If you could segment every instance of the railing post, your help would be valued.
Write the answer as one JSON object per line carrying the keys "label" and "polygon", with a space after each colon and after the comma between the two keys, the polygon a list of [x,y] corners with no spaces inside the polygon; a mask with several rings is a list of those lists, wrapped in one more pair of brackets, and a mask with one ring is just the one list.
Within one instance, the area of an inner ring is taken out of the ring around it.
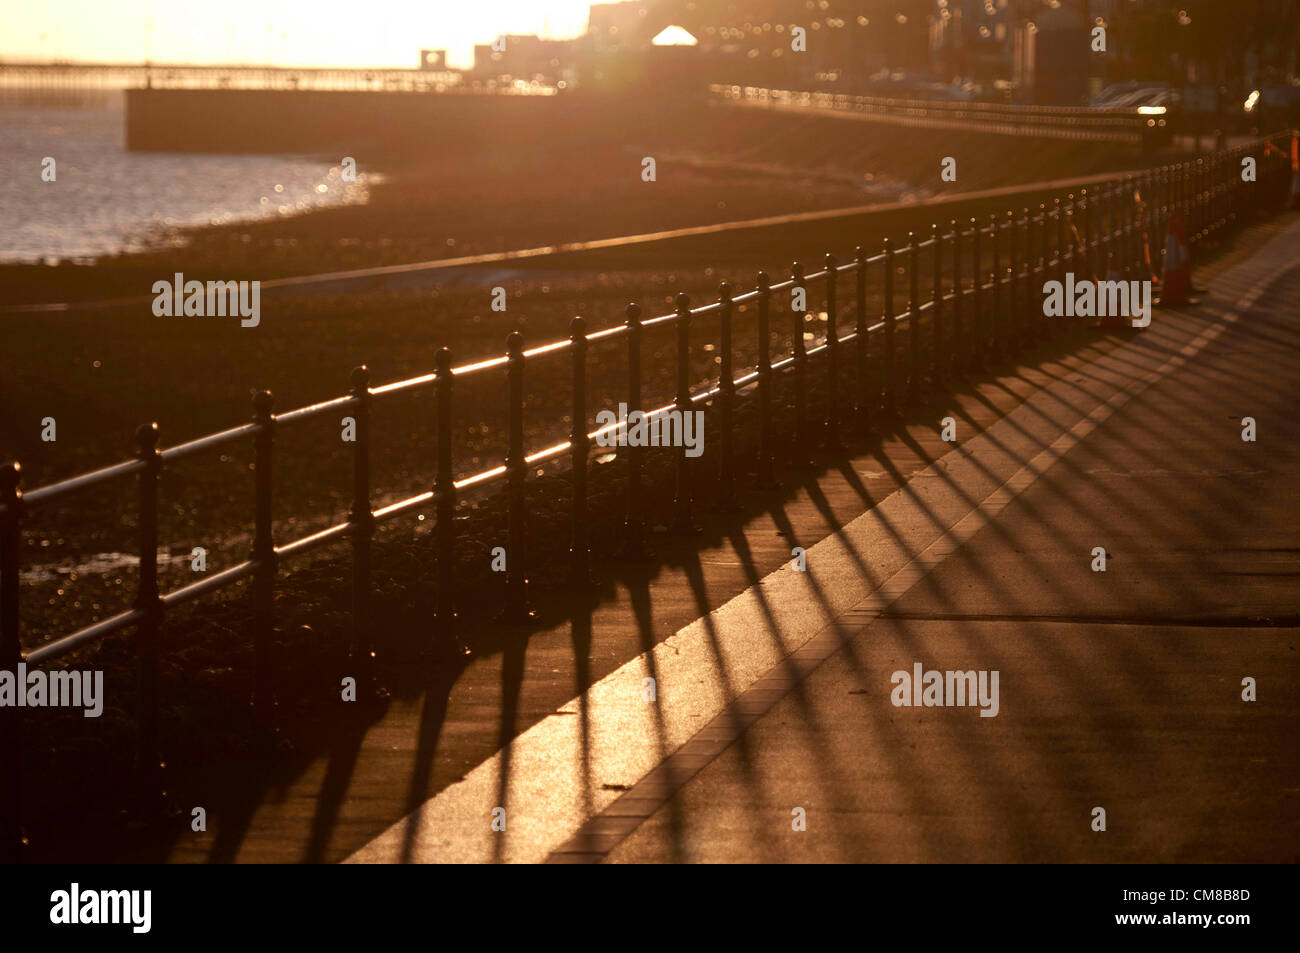
{"label": "railing post", "polygon": [[[693,403],[690,392],[690,382],[691,376],[689,334],[691,321],[690,298],[686,293],[678,293],[675,300],[676,308],[676,372],[677,380],[675,408],[680,417],[680,425],[684,431],[688,414],[693,414]],[[674,533],[688,535],[702,531],[693,521],[689,460],[684,439],[676,454],[675,479],[674,517],[671,529]]]}
{"label": "railing post", "polygon": [[359,688],[368,696],[373,693],[373,671],[374,655],[370,633],[371,544],[374,528],[370,499],[371,414],[370,378],[367,365],[359,365],[352,370],[349,378],[355,405],[352,414],[355,424],[353,459],[352,501],[349,515],[352,556],[352,607],[350,652]]}
{"label": "railing post", "polygon": [[523,426],[524,376],[524,340],[521,332],[515,330],[507,336],[507,421],[508,444],[505,462],[508,503],[507,527],[508,531],[505,604],[497,620],[507,624],[521,624],[532,620],[536,615],[527,602],[528,579],[525,573],[525,484],[528,465],[525,458]]}
{"label": "railing post", "polygon": [[254,436],[255,518],[253,550],[254,572],[252,584],[254,656],[254,682],[253,703],[255,716],[263,727],[273,727],[275,722],[275,694],[272,682],[271,659],[273,628],[273,594],[277,560],[272,533],[272,456],[275,418],[272,412],[274,401],[271,391],[261,390],[254,395],[254,423],[258,426]]}
{"label": "railing post", "polygon": [[[5,508],[0,515],[0,668],[13,672],[16,679],[19,665],[23,658],[19,635],[19,577],[21,558],[21,522],[23,503],[20,485],[21,467],[16,461],[0,467],[0,504]],[[0,762],[4,772],[0,776],[0,862],[16,863],[21,859],[23,843],[21,816],[22,756],[22,707],[2,706],[0,712]]]}
{"label": "railing post", "polygon": [[1066,217],[1066,231],[1068,251],[1067,255],[1068,265],[1068,271],[1078,274],[1078,244],[1076,240],[1076,206],[1074,193],[1068,193],[1063,211]]}
{"label": "railing post", "polygon": [[972,230],[972,274],[973,294],[971,326],[971,359],[974,367],[980,367],[983,363],[985,327],[982,286],[985,274],[982,269],[981,228],[976,218],[972,217],[970,223]]}
{"label": "railing post", "polygon": [[804,282],[804,267],[798,260],[791,264],[791,277],[792,281],[791,296],[792,304],[791,311],[795,430],[794,451],[794,466],[801,467],[809,466],[810,450],[807,435],[807,359],[804,337],[806,310],[793,307],[795,290],[804,291],[805,303],[807,291]]}
{"label": "railing post", "polygon": [[933,341],[933,352],[931,362],[931,372],[934,383],[938,385],[944,377],[940,360],[943,339],[942,330],[943,298],[942,275],[942,235],[938,224],[931,224],[931,236],[933,240],[932,257],[932,273],[933,305],[932,309]]}
{"label": "railing post", "polygon": [[1022,263],[1024,267],[1024,279],[1017,279],[1021,292],[1020,299],[1017,304],[1018,310],[1012,325],[1012,333],[1016,352],[1024,348],[1028,339],[1027,329],[1033,327],[1033,317],[1039,286],[1035,286],[1032,261],[1032,219],[1029,207],[1022,207],[1022,218],[1019,227],[1023,241],[1020,261],[1014,263],[1018,273]]}
{"label": "railing post", "polygon": [[1206,187],[1206,163],[1203,157],[1197,157],[1194,174],[1196,187],[1195,228],[1194,234],[1198,239],[1205,229],[1207,192]]}
{"label": "railing post", "polygon": [[1080,210],[1079,223],[1080,238],[1082,245],[1082,265],[1086,278],[1091,279],[1095,278],[1094,265],[1094,260],[1091,243],[1092,236],[1091,219],[1091,203],[1087,189],[1080,189]]}
{"label": "railing post", "polygon": [[962,364],[961,356],[964,352],[963,313],[963,302],[964,292],[961,275],[961,258],[962,238],[960,225],[956,219],[950,219],[950,225],[953,230],[952,257],[952,276],[953,299],[951,346],[948,360],[954,376],[961,372]]}
{"label": "railing post", "polygon": [[435,641],[430,654],[436,657],[451,657],[467,654],[459,639],[455,603],[455,512],[458,500],[453,471],[452,446],[454,383],[451,351],[442,346],[435,353],[435,410],[436,454],[433,493],[436,520],[435,541],[437,560],[437,588],[435,608]]}
{"label": "railing post", "polygon": [[1132,176],[1125,176],[1122,182],[1122,203],[1121,211],[1122,215],[1121,226],[1122,231],[1121,250],[1123,257],[1123,263],[1122,272],[1126,278],[1131,278],[1136,272],[1136,266],[1134,252],[1134,236],[1135,204],[1134,181]]}
{"label": "railing post", "polygon": [[825,256],[827,321],[826,328],[827,369],[827,388],[825,408],[825,444],[829,449],[836,450],[841,448],[839,429],[839,342],[837,312],[837,258],[828,252]]}
{"label": "railing post", "polygon": [[157,578],[158,516],[158,481],[163,459],[158,448],[159,432],[156,422],[140,426],[136,433],[138,458],[146,465],[139,475],[139,511],[138,518],[139,576],[135,607],[144,614],[136,630],[137,743],[136,772],[141,794],[147,803],[161,800],[164,791],[161,774],[163,767],[159,745],[159,637],[163,607]]}
{"label": "railing post", "polygon": [[908,330],[909,350],[908,400],[909,405],[914,406],[919,402],[919,335],[920,331],[919,298],[919,240],[914,232],[909,231],[908,236],[909,251],[908,256],[909,288],[909,326]]}
{"label": "railing post", "polygon": [[762,488],[773,488],[776,484],[773,472],[772,437],[772,377],[770,347],[770,278],[765,272],[759,271],[756,276],[757,306],[758,366],[757,364],[760,437],[758,468],[758,482]]}
{"label": "railing post", "polygon": [[1053,209],[1056,219],[1056,225],[1055,246],[1053,250],[1053,258],[1056,263],[1052,275],[1055,279],[1064,282],[1065,257],[1064,251],[1065,241],[1065,217],[1061,199],[1056,197],[1053,201]]}
{"label": "railing post", "polygon": [[[677,394],[673,402],[673,408],[681,418],[681,427],[685,428],[687,414],[694,412],[694,404],[690,398],[690,296],[681,290],[676,299],[677,319],[674,323],[677,334]],[[676,454],[676,465],[673,469],[672,532],[687,535],[702,532],[695,524],[690,507],[690,458],[686,454],[686,443],[683,438]]]}
{"label": "railing post", "polygon": [[1156,208],[1155,231],[1155,239],[1156,247],[1153,251],[1153,271],[1162,276],[1163,281],[1163,259],[1158,257],[1163,254],[1165,235],[1165,223],[1167,219],[1169,196],[1169,169],[1166,164],[1157,170],[1158,194],[1159,201]]}
{"label": "railing post", "polygon": [[887,236],[882,243],[884,258],[883,312],[884,330],[884,349],[882,371],[882,381],[884,389],[884,405],[887,416],[893,417],[897,412],[895,369],[895,349],[894,342],[896,321],[894,311],[894,249],[891,241]]}
{"label": "railing post", "polygon": [[1019,259],[1021,236],[1021,224],[1013,210],[1007,211],[1006,230],[1009,236],[1008,259],[1008,290],[1003,339],[1003,352],[1008,356],[1013,356],[1018,353],[1020,345],[1019,329],[1022,307],[1022,300],[1026,286],[1021,280]]}
{"label": "railing post", "polygon": [[869,354],[868,327],[866,304],[867,276],[867,257],[861,245],[855,247],[855,348],[857,407],[857,427],[862,428],[868,427],[875,410],[875,391],[868,393],[869,368],[868,363]]}
{"label": "railing post", "polygon": [[733,317],[732,286],[724,280],[719,286],[720,363],[719,368],[719,405],[722,435],[721,439],[722,451],[719,469],[719,487],[715,502],[717,509],[725,511],[735,511],[739,509],[735,499],[735,472],[733,426],[735,394],[735,381],[733,357],[732,323]]}
{"label": "railing post", "polygon": [[[623,553],[627,559],[644,560],[652,555],[646,544],[643,515],[642,482],[643,448],[624,440],[622,450],[626,454],[627,466]],[[625,310],[628,339],[628,414],[641,414],[641,307],[635,303],[629,303]],[[632,425],[626,422],[622,426]]]}
{"label": "railing post", "polygon": [[1000,317],[999,313],[1003,298],[1001,286],[1002,274],[1000,260],[999,235],[999,216],[995,213],[990,213],[991,274],[992,278],[987,323],[988,331],[985,340],[989,355],[994,361],[998,358],[1000,349],[999,334]]}
{"label": "railing post", "polygon": [[[1046,203],[1040,203],[1038,208],[1041,221],[1040,226],[1038,248],[1039,254],[1034,272],[1036,273],[1035,286],[1040,289],[1049,277],[1048,261],[1049,231],[1049,222]],[[1046,321],[1039,320],[1036,324],[1036,331],[1035,338],[1041,339],[1047,337],[1052,330]],[[1041,309],[1036,317],[1042,317]]]}
{"label": "railing post", "polygon": [[570,339],[572,351],[571,418],[570,440],[572,493],[571,508],[570,586],[579,589],[590,589],[595,584],[590,569],[590,559],[587,490],[589,439],[587,428],[586,363],[588,345],[585,319],[576,315],[570,322]]}

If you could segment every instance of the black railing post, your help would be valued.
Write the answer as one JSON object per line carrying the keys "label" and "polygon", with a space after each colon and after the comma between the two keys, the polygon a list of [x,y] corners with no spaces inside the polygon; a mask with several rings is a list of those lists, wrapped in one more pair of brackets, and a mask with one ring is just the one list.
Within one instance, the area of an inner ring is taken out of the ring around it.
{"label": "black railing post", "polygon": [[1024,266],[1023,291],[1021,309],[1013,330],[1017,350],[1024,348],[1029,340],[1029,332],[1035,328],[1034,315],[1042,311],[1038,303],[1041,285],[1036,285],[1033,264],[1033,245],[1032,216],[1029,207],[1022,207],[1023,234],[1023,245],[1022,262]]}
{"label": "black railing post", "polygon": [[1019,296],[1019,270],[1017,260],[1018,243],[1017,238],[1019,226],[1011,210],[1006,213],[1006,223],[1005,227],[1008,237],[1008,264],[1006,301],[1001,331],[1001,341],[1000,350],[1003,355],[1010,356],[1016,352],[1016,336],[1015,332],[1016,320],[1020,304]]}
{"label": "black railing post", "polygon": [[[646,543],[643,513],[642,484],[643,448],[629,443],[623,430],[622,452],[626,454],[627,470],[623,543],[623,556],[633,560],[644,560],[652,555]],[[628,341],[627,367],[628,377],[628,415],[641,414],[641,307],[635,303],[629,303],[625,310]],[[620,423],[624,427],[631,427],[631,420]]]}
{"label": "black railing post", "polygon": [[1153,270],[1163,275],[1163,258],[1158,264],[1154,258],[1163,253],[1166,223],[1168,218],[1169,206],[1170,173],[1168,165],[1164,165],[1158,171],[1159,205],[1157,209],[1156,224],[1156,240],[1159,251],[1153,254]]}
{"label": "black railing post", "polygon": [[528,581],[525,571],[526,476],[528,467],[525,457],[523,412],[524,392],[524,340],[521,332],[515,330],[507,336],[507,451],[505,461],[508,500],[506,585],[505,604],[498,616],[499,621],[509,624],[521,624],[532,620],[536,615],[527,602]]}
{"label": "black railing post", "polygon": [[[1050,225],[1046,203],[1040,203],[1038,208],[1040,220],[1037,262],[1034,270],[1036,274],[1035,281],[1035,288],[1041,290],[1042,286],[1049,278],[1049,229]],[[1052,330],[1048,322],[1040,320],[1036,322],[1034,338],[1039,339],[1047,337]],[[1041,311],[1034,317],[1042,317]]]}
{"label": "black railing post", "polygon": [[733,429],[734,423],[735,381],[733,358],[732,324],[733,320],[732,286],[724,280],[719,286],[719,327],[720,331],[719,380],[719,405],[722,434],[721,441],[722,452],[719,468],[719,486],[714,505],[720,510],[734,511],[739,509],[735,496],[735,470]]}
{"label": "black railing post", "polygon": [[[21,558],[21,522],[23,503],[20,485],[21,467],[16,461],[0,467],[0,503],[4,508],[0,516],[0,668],[12,672],[16,679],[19,665],[23,658],[19,635],[19,577]],[[0,762],[3,768],[0,778],[0,862],[17,863],[22,857],[23,840],[21,820],[22,754],[22,708],[4,705],[0,710]]]}
{"label": "black railing post", "polygon": [[919,343],[920,325],[919,302],[919,240],[914,232],[908,231],[908,271],[909,282],[908,303],[909,315],[908,320],[909,362],[908,385],[908,403],[913,407],[919,402]]}
{"label": "black railing post", "polygon": [[587,589],[595,585],[590,569],[590,558],[587,489],[589,442],[587,425],[586,366],[588,345],[585,319],[576,315],[570,322],[570,339],[572,351],[571,416],[570,440],[572,493],[571,506],[571,534],[569,586],[579,589]]}
{"label": "black railing post", "polygon": [[272,532],[272,456],[275,418],[272,412],[274,401],[271,391],[261,390],[254,395],[254,421],[257,426],[254,438],[255,524],[252,556],[254,564],[252,587],[253,607],[254,675],[253,707],[256,718],[263,727],[272,727],[275,723],[275,694],[272,680],[273,596],[277,561]]}
{"label": "black railing post", "polygon": [[371,546],[374,529],[370,498],[371,420],[371,395],[369,389],[369,373],[366,364],[354,368],[350,374],[351,394],[355,402],[352,414],[354,422],[352,501],[349,515],[352,556],[352,606],[350,655],[358,686],[365,695],[371,695],[374,688],[374,655],[370,629]]}
{"label": "black railing post", "polygon": [[999,313],[1003,298],[1001,287],[1001,274],[999,239],[999,216],[995,213],[991,213],[990,219],[991,287],[987,321],[987,332],[984,339],[988,356],[995,361],[999,355],[999,330],[1000,320]]}
{"label": "black railing post", "polygon": [[943,335],[942,321],[943,311],[942,258],[942,235],[938,224],[931,224],[931,236],[933,240],[932,257],[932,271],[933,305],[932,309],[933,341],[933,352],[931,362],[931,373],[933,382],[936,386],[941,383],[944,377],[941,362]]}
{"label": "black railing post", "polygon": [[135,607],[144,614],[136,629],[137,744],[136,773],[140,792],[146,804],[161,800],[164,790],[161,773],[163,767],[159,744],[159,698],[160,630],[163,607],[158,584],[158,481],[163,459],[158,448],[159,432],[156,422],[140,426],[136,433],[138,458],[146,465],[139,475],[138,547],[139,551],[139,575]]}
{"label": "black railing post", "polygon": [[1204,178],[1204,163],[1203,159],[1197,159],[1193,166],[1193,187],[1195,191],[1194,204],[1195,228],[1189,231],[1188,235],[1189,243],[1189,250],[1196,247],[1203,236],[1205,187]]}
{"label": "black railing post", "polygon": [[1064,250],[1065,240],[1065,218],[1061,200],[1057,197],[1053,202],[1053,208],[1056,218],[1056,230],[1054,254],[1055,268],[1051,273],[1052,277],[1063,282],[1065,262]]}
{"label": "black railing post", "polygon": [[884,407],[887,415],[892,418],[897,412],[895,369],[895,328],[896,320],[894,312],[894,250],[891,240],[887,237],[882,240],[884,259],[883,306],[882,315],[884,325],[883,360],[881,373],[884,390]]}
{"label": "black railing post", "polygon": [[1087,189],[1082,189],[1080,193],[1080,236],[1083,252],[1082,265],[1085,277],[1092,280],[1095,276],[1094,267],[1094,258],[1091,245],[1092,237],[1091,217],[1092,213],[1090,197]]}
{"label": "black railing post", "polygon": [[[688,415],[694,413],[690,390],[691,375],[689,334],[691,321],[690,298],[686,293],[678,293],[675,300],[676,310],[676,374],[677,382],[674,408],[680,418],[679,436],[683,437]],[[670,531],[677,534],[694,534],[701,531],[693,519],[689,460],[686,443],[683,438],[675,456],[675,479],[674,516]]]}
{"label": "black railing post", "polygon": [[961,258],[962,238],[960,225],[956,219],[950,219],[950,225],[953,230],[952,255],[952,277],[953,299],[951,345],[949,349],[948,361],[952,376],[959,376],[963,363],[961,356],[964,352],[963,313],[963,302],[964,292],[961,275]]}
{"label": "black railing post", "polygon": [[857,426],[861,429],[868,428],[878,406],[877,394],[874,383],[869,393],[868,383],[873,380],[869,375],[869,341],[866,296],[867,292],[867,257],[861,245],[855,247],[856,270],[855,275],[855,342],[857,409]]}
{"label": "black railing post", "polygon": [[1078,244],[1076,240],[1076,206],[1074,193],[1068,193],[1062,213],[1066,216],[1066,227],[1065,231],[1068,249],[1067,256],[1067,270],[1079,277],[1078,264]]}
{"label": "black railing post", "polygon": [[970,223],[972,230],[972,312],[970,324],[971,332],[971,358],[973,366],[981,367],[983,363],[985,326],[983,299],[983,281],[984,277],[981,244],[981,227],[977,219],[972,216]]}
{"label": "black railing post", "polygon": [[435,541],[437,560],[437,588],[435,608],[435,632],[431,655],[445,657],[465,654],[457,628],[456,593],[455,513],[458,497],[453,471],[452,448],[454,381],[451,351],[442,346],[435,353],[435,426],[436,454],[433,493],[436,520]]}
{"label": "black railing post", "polygon": [[1125,176],[1121,185],[1121,236],[1120,247],[1122,258],[1121,272],[1126,279],[1131,278],[1135,272],[1133,250],[1134,193],[1133,188],[1133,180],[1131,176]]}
{"label": "black railing post", "polygon": [[772,488],[776,485],[773,470],[772,427],[772,378],[770,344],[770,280],[765,271],[759,271],[756,276],[757,302],[757,331],[758,361],[757,368],[760,436],[759,458],[757,468],[758,484],[764,488]]}
{"label": "black railing post", "polygon": [[[797,261],[791,264],[791,311],[794,406],[794,466],[803,467],[809,465],[810,447],[807,435],[807,359],[804,337],[807,289],[804,283],[804,267]],[[803,292],[805,308],[801,309],[793,306],[796,292]]]}
{"label": "black railing post", "polygon": [[828,252],[825,256],[826,280],[826,307],[827,311],[826,334],[827,366],[827,387],[825,409],[825,443],[828,448],[835,450],[841,447],[839,428],[839,341],[837,312],[838,308],[837,293],[837,258]]}

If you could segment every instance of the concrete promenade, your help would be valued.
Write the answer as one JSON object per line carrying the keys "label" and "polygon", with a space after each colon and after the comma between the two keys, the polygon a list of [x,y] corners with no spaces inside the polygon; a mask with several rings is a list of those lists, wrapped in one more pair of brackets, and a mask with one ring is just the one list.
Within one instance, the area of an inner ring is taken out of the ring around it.
{"label": "concrete promenade", "polygon": [[[415,702],[394,702],[385,715],[271,791],[253,788],[213,807],[211,831],[172,844],[169,859],[393,862],[544,861],[1294,861],[1300,858],[1300,659],[1300,529],[1296,519],[1300,462],[1300,217],[1291,214],[1238,240],[1247,249],[1196,275],[1205,290],[1199,306],[1156,312],[1150,328],[1094,337],[1081,349],[1015,365],[910,417],[895,433],[763,496],[758,515],[711,520],[702,543],[657,542],[661,560],[647,570],[602,565],[600,598],[568,606],[565,621],[516,638]],[[998,715],[982,718],[977,707],[895,707],[891,673],[923,669],[998,671]],[[942,417],[955,419],[956,443],[940,440]],[[1255,418],[1256,441],[1242,441],[1242,417]],[[1245,677],[1256,679],[1257,701],[1241,700]],[[792,547],[806,548],[806,572],[792,565]],[[1106,549],[1106,572],[1093,571],[1095,546]],[[1106,831],[1093,831],[1094,808],[1106,809]],[[806,830],[791,829],[801,808]]]}

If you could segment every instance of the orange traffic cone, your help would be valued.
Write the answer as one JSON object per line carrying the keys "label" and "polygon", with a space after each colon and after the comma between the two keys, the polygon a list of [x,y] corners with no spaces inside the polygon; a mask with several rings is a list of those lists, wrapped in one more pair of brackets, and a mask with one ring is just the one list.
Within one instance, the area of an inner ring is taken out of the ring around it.
{"label": "orange traffic cone", "polygon": [[1162,283],[1159,305],[1165,307],[1199,303],[1191,297],[1191,273],[1190,254],[1186,237],[1186,221],[1183,213],[1179,210],[1169,216],[1164,256],[1164,279]]}
{"label": "orange traffic cone", "polygon": [[1300,208],[1300,130],[1293,130],[1291,140],[1291,179],[1289,208],[1294,209]]}

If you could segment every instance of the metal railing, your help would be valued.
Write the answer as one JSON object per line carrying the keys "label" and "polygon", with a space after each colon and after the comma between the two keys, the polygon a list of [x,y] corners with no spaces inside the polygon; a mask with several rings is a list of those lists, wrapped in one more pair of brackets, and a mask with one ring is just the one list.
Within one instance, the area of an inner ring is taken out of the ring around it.
{"label": "metal railing", "polygon": [[[92,642],[131,627],[136,629],[138,769],[146,780],[158,770],[159,631],[167,612],[242,580],[251,578],[254,711],[268,720],[273,703],[270,649],[274,619],[272,600],[282,561],[349,539],[352,553],[351,653],[365,675],[374,659],[367,625],[374,527],[432,502],[435,510],[436,583],[434,625],[436,645],[454,647],[455,511],[462,492],[504,483],[507,492],[509,561],[505,581],[505,619],[528,618],[521,558],[526,528],[524,490],[528,469],[568,455],[571,467],[571,579],[586,580],[589,570],[586,482],[591,441],[626,433],[627,420],[587,430],[587,346],[621,338],[626,344],[626,393],[629,410],[642,407],[642,331],[663,324],[676,335],[676,395],[671,402],[644,413],[647,419],[706,405],[716,406],[723,435],[716,486],[720,503],[732,502],[737,485],[731,422],[740,394],[753,401],[758,420],[758,481],[773,482],[775,378],[788,374],[797,454],[806,456],[814,427],[836,448],[845,417],[863,424],[917,400],[923,380],[944,384],[955,374],[1040,340],[1059,325],[1033,319],[1042,281],[1071,272],[1150,279],[1159,269],[1156,249],[1172,215],[1183,217],[1190,245],[1286,195],[1290,183],[1289,144],[1276,135],[1245,147],[1117,178],[1030,208],[1010,209],[987,220],[932,225],[928,239],[910,235],[902,248],[885,239],[876,255],[858,247],[845,263],[827,253],[822,269],[808,274],[798,261],[784,282],[759,271],[752,290],[737,294],[724,282],[715,301],[693,308],[687,295],[677,294],[675,311],[647,319],[636,304],[627,306],[624,323],[593,332],[577,316],[568,337],[526,350],[522,333],[509,335],[506,354],[456,366],[446,346],[436,352],[434,372],[374,387],[364,366],[352,370],[348,394],[277,414],[270,391],[257,392],[251,422],[162,449],[156,422],[139,427],[135,458],[25,492],[18,462],[0,468],[0,669],[50,662]],[[21,543],[25,524],[46,503],[132,475],[138,479],[138,586],[130,608],[24,652],[19,625]],[[254,531],[250,557],[201,580],[163,593],[158,580],[159,477],[165,467],[197,452],[247,439],[253,443]],[[350,518],[283,543],[272,538],[274,436],[284,426],[342,411],[355,418]],[[372,406],[392,395],[433,392],[437,457],[430,489],[373,509],[370,463]],[[495,374],[505,375],[508,445],[502,464],[455,479],[450,425],[459,381]],[[572,424],[568,437],[528,453],[524,439],[524,373],[531,362],[564,354],[571,362]],[[810,302],[817,282],[824,287],[825,330],[820,343],[804,346],[808,310],[790,310],[793,350],[774,360],[771,351],[773,296],[802,287]],[[0,830],[5,850],[17,845],[20,708],[4,708],[10,730],[3,733]],[[644,556],[643,447],[628,446],[624,509],[628,551]],[[718,318],[718,378],[691,384],[692,319],[708,315]],[[734,364],[736,309],[754,307],[755,363],[737,374]],[[690,526],[692,504],[686,447],[675,452],[674,526]],[[878,315],[869,311],[868,275],[879,265],[883,304]],[[853,328],[840,333],[841,277],[852,295]],[[822,373],[823,402],[816,412],[808,403],[808,387],[815,362]],[[907,264],[906,303],[896,309],[895,267]],[[1241,159],[1249,154],[1258,160],[1258,182],[1242,182]],[[919,256],[926,251],[933,262],[923,301]],[[871,348],[878,351],[876,373],[869,370]]]}
{"label": "metal railing", "polygon": [[979,126],[980,131],[1096,141],[1108,141],[1137,144],[1152,142],[1168,134],[1168,114],[1163,108],[1145,113],[1135,109],[1105,109],[1082,107],[1060,107],[932,100],[917,100],[820,92],[786,90],[747,86],[714,84],[709,87],[712,97],[764,107],[826,110],[888,117],[901,122],[943,128]]}

